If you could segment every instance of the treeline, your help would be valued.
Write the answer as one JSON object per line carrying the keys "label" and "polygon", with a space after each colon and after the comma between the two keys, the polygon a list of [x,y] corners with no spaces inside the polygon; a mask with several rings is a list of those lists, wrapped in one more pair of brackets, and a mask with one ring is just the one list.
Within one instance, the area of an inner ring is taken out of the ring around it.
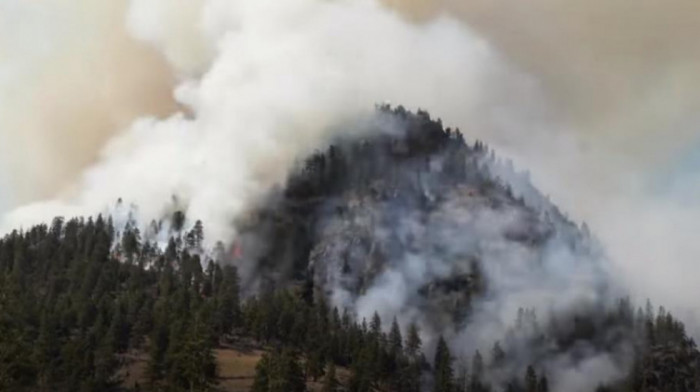
{"label": "treeline", "polygon": [[0,391],[124,391],[122,382],[125,353],[136,350],[148,353],[147,380],[134,388],[146,391],[206,391],[215,389],[217,371],[213,349],[226,340],[251,338],[268,347],[276,347],[260,362],[254,388],[257,392],[305,390],[306,380],[317,380],[325,376],[333,391],[341,387],[333,375],[328,376],[329,365],[352,368],[352,377],[347,388],[354,391],[371,391],[380,385],[393,390],[419,391],[421,372],[428,366],[422,355],[418,330],[412,325],[405,340],[395,320],[388,335],[382,332],[382,322],[377,314],[370,322],[358,322],[346,311],[330,310],[323,299],[314,300],[310,286],[269,292],[240,302],[237,269],[208,259],[205,264],[196,252],[201,240],[201,223],[188,233],[175,233],[163,252],[153,244],[141,241],[138,230],[128,226],[123,233],[117,233],[110,219],[55,219],[51,226],[36,226],[25,232],[14,232],[0,241]]}
{"label": "treeline", "polygon": [[[600,385],[595,392],[696,392],[700,386],[700,356],[693,340],[687,336],[683,325],[662,307],[655,313],[650,304],[635,311],[628,299],[619,300],[618,306],[605,310],[591,309],[558,318],[540,326],[533,310],[521,309],[516,316],[514,326],[503,342],[495,342],[489,353],[483,354],[477,350],[468,358],[455,356],[445,339],[439,336],[433,358],[424,357],[418,328],[412,324],[403,332],[395,320],[385,327],[377,313],[368,321],[355,322],[350,314],[329,308],[323,299],[316,302],[305,300],[304,290],[287,291],[268,294],[246,302],[243,308],[244,331],[272,348],[257,366],[254,392],[289,391],[303,391],[305,380],[322,380],[325,391],[368,392],[372,391],[497,392],[545,392],[550,390],[547,359],[554,353],[575,353],[574,347],[586,347],[603,353],[631,355],[633,362],[628,374],[608,385]],[[342,384],[336,377],[336,366],[349,369],[349,378]],[[624,352],[612,353],[618,348],[630,349],[632,353]],[[533,363],[521,363],[528,356]]]}
{"label": "treeline", "polygon": [[324,151],[318,151],[310,156],[291,174],[285,190],[286,198],[297,202],[337,194],[346,190],[357,192],[381,192],[376,186],[379,180],[385,189],[397,189],[401,191],[397,196],[403,198],[424,197],[425,187],[447,188],[459,183],[473,183],[486,187],[502,187],[504,191],[510,192],[504,183],[491,176],[485,160],[495,159],[492,151],[482,141],[477,141],[470,146],[459,129],[444,128],[440,120],[432,120],[428,112],[420,110],[416,113],[408,112],[401,106],[394,108],[385,105],[378,107],[376,112],[377,124],[366,131],[372,137],[362,138],[338,139]]}
{"label": "treeline", "polygon": [[[330,309],[323,300],[313,302],[309,296],[298,290],[284,290],[247,301],[243,308],[244,329],[259,341],[274,348],[258,365],[254,388],[255,392],[290,390],[304,390],[305,380],[322,380],[329,390],[338,391],[341,386],[333,373],[336,366],[351,369],[351,376],[343,390],[360,391],[372,391],[378,388],[400,391],[419,391],[421,373],[427,364],[421,352],[421,341],[416,326],[411,325],[404,340],[396,320],[392,322],[389,334],[383,331],[381,318],[376,314],[368,321],[356,322],[348,312],[339,313],[337,308]],[[287,373],[296,374],[291,369],[299,368],[303,376],[297,383],[293,383],[294,377],[288,380]],[[288,383],[289,388],[278,389],[277,385]]]}
{"label": "treeline", "polygon": [[175,232],[164,252],[152,243],[141,242],[138,230],[127,226],[125,233],[116,233],[111,221],[99,217],[95,219],[54,220],[51,226],[40,225],[23,232],[14,232],[0,240],[0,391],[121,391],[125,353],[131,350],[146,350],[149,354],[147,389],[156,390],[209,390],[215,383],[216,366],[212,351],[221,337],[230,332],[238,315],[238,279],[235,267],[209,262],[204,263],[195,252],[201,240],[201,222],[188,233]]}
{"label": "treeline", "polygon": [[[209,260],[204,263],[198,253],[201,223],[188,233],[175,233],[163,252],[151,243],[141,241],[137,230],[128,227],[124,233],[117,233],[109,220],[55,220],[51,226],[39,225],[25,232],[14,232],[0,241],[0,391],[121,391],[125,353],[131,350],[148,352],[147,380],[135,388],[144,391],[214,391],[217,372],[213,349],[225,340],[252,339],[270,349],[258,365],[253,391],[304,391],[308,380],[322,381],[325,391],[402,391],[471,392],[497,390],[532,392],[548,390],[547,376],[534,363],[506,381],[493,379],[494,369],[510,361],[509,342],[497,343],[487,358],[477,351],[466,366],[459,365],[446,342],[440,337],[434,358],[425,359],[418,328],[412,324],[403,332],[395,320],[386,326],[377,314],[369,320],[356,320],[351,313],[330,307],[322,297],[314,296],[312,284],[265,292],[241,302],[236,268]],[[628,378],[613,385],[600,387],[600,391],[695,391],[699,385],[699,356],[692,339],[688,338],[682,324],[662,309],[655,313],[650,309],[634,311],[629,301],[620,301],[620,306],[601,318],[577,317],[572,328],[542,328],[532,343],[548,341],[564,346],[580,341],[593,341],[598,329],[629,325],[621,331],[641,338],[635,340],[636,357]],[[525,328],[534,315],[525,311],[517,317],[516,328]],[[336,368],[349,369],[349,378],[341,382],[336,375]]]}

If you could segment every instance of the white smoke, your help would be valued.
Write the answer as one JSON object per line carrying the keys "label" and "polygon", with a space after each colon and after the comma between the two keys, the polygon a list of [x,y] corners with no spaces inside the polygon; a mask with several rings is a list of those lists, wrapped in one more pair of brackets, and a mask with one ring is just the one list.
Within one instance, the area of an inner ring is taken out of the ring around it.
{"label": "white smoke", "polygon": [[[700,48],[693,40],[700,32],[700,3],[692,0],[642,0],[634,2],[597,0],[536,0],[525,2],[502,0],[381,0],[412,20],[428,21],[445,13],[464,21],[501,51],[508,60],[539,80],[547,102],[558,120],[544,125],[528,122],[516,124],[507,132],[484,132],[483,137],[504,155],[515,158],[519,166],[530,170],[537,186],[551,195],[560,206],[578,219],[585,220],[605,244],[618,268],[617,274],[638,297],[648,296],[688,318],[698,313],[697,286],[691,277],[700,272],[697,267],[700,246],[690,238],[698,229],[700,210],[696,175],[697,162],[687,158],[699,155],[700,143],[698,121]],[[683,187],[672,187],[673,182],[683,182]],[[512,118],[507,111],[503,117]]]}
{"label": "white smoke", "polygon": [[[526,331],[519,329],[523,340],[539,334],[554,322],[550,317],[561,317],[593,307],[597,312],[614,307],[616,298],[625,294],[610,278],[608,262],[588,234],[551,215],[551,204],[530,210],[498,193],[486,194],[472,183],[441,192],[439,202],[426,209],[389,197],[376,199],[350,192],[340,197],[345,210],[341,215],[329,207],[322,210],[331,212],[323,216],[320,232],[310,260],[316,283],[320,284],[336,307],[353,309],[360,319],[370,320],[375,312],[384,320],[396,319],[406,329],[410,322],[419,325],[427,352],[433,350],[439,336],[445,336],[455,357],[469,359],[477,349],[488,355],[494,343],[500,341],[510,350],[508,369],[497,370],[491,377],[495,383],[506,382],[535,361],[545,369],[554,391],[591,391],[601,383],[617,380],[625,374],[630,356],[623,341],[615,342],[616,347],[605,347],[605,353],[579,342],[576,355],[566,350],[556,351],[553,341],[546,356],[529,346],[520,349],[512,339],[515,317],[522,309],[529,309],[536,313],[538,326]],[[393,192],[393,186],[384,185],[388,178],[415,175],[414,168],[407,166],[369,185],[380,194]],[[427,183],[439,183],[440,164],[431,167],[436,178],[422,172],[421,178]],[[473,261],[479,266],[485,289],[477,289]],[[474,292],[485,290],[477,299],[464,298],[464,290]],[[455,325],[455,311],[467,319]],[[440,186],[432,190],[426,185],[425,194],[433,194]],[[391,251],[399,246],[404,252]]]}
{"label": "white smoke", "polygon": [[[100,162],[85,172],[76,197],[23,207],[6,216],[4,229],[47,219],[56,214],[70,216],[103,211],[119,197],[138,206],[143,222],[160,216],[172,195],[177,195],[192,219],[204,219],[209,241],[231,239],[233,218],[274,185],[282,181],[295,159],[324,144],[332,125],[345,118],[372,110],[374,102],[396,101],[412,107],[426,106],[449,118],[476,116],[494,83],[509,81],[513,89],[529,89],[527,80],[506,68],[487,44],[454,19],[442,18],[424,26],[412,25],[372,1],[319,2],[312,0],[237,2],[209,0],[198,8],[187,8],[187,20],[173,10],[171,2],[133,1],[129,15],[130,29],[157,46],[187,78],[176,88],[176,98],[188,111],[162,120],[143,118],[113,140],[101,153]],[[194,65],[208,62],[204,59],[184,60],[193,55],[210,56],[197,43],[206,40],[216,49],[205,71],[198,77]],[[169,35],[172,30],[177,37],[185,31],[198,36],[184,42]],[[185,19],[197,27],[182,27]]]}

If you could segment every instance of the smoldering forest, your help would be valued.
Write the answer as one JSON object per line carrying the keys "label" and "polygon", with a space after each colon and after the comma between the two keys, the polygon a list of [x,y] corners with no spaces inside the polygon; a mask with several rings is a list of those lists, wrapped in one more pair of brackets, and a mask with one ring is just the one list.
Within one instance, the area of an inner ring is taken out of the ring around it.
{"label": "smoldering forest", "polygon": [[[150,390],[209,390],[226,381],[216,351],[245,343],[264,353],[251,388],[259,392],[281,385],[312,389],[322,376],[325,390],[546,391],[693,391],[699,383],[695,283],[697,209],[694,166],[697,154],[694,110],[697,52],[686,40],[695,30],[693,4],[677,0],[663,6],[644,1],[635,8],[575,1],[568,7],[540,0],[529,9],[500,2],[408,1],[182,1],[136,0],[104,6],[77,0],[55,0],[33,6],[12,0],[0,6],[0,231],[0,259],[7,314],[0,320],[9,352],[31,353],[6,362],[7,387],[19,390],[104,390],[140,387],[146,379]],[[132,355],[147,355],[147,375],[135,382],[119,372],[131,372]],[[59,351],[70,360],[54,362]]]}
{"label": "smoldering forest", "polygon": [[[516,171],[511,161],[500,157],[481,140],[469,145],[459,129],[445,128],[426,111],[408,112],[402,107],[378,106],[376,115],[340,126],[360,129],[359,137],[337,139],[328,148],[300,161],[283,188],[273,191],[264,202],[236,223],[239,236],[227,253],[240,268],[244,289],[254,293],[290,284],[312,286],[315,297],[327,299],[337,309],[350,309],[359,320],[371,320],[376,313],[382,320],[396,319],[403,328],[418,324],[430,358],[440,335],[445,338],[466,375],[476,352],[492,363],[485,378],[497,389],[518,388],[520,375],[531,365],[548,375],[553,390],[585,391],[624,379],[644,341],[644,316],[640,316],[623,289],[608,274],[608,260],[600,244],[585,225],[574,223],[530,183],[528,173]],[[493,358],[493,347],[504,350],[504,358]]]}

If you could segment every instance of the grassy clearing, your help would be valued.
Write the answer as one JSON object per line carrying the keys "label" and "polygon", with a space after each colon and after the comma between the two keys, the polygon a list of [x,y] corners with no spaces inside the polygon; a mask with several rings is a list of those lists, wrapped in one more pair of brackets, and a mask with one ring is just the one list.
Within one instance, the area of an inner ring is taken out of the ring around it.
{"label": "grassy clearing", "polygon": [[[253,384],[256,365],[265,352],[264,348],[253,344],[240,343],[231,345],[226,345],[214,350],[217,361],[219,374],[218,387],[222,392],[248,392]],[[132,388],[137,384],[146,385],[146,368],[148,360],[147,354],[140,352],[129,352],[122,357],[126,363],[121,375],[124,379],[124,386]],[[310,392],[316,392],[322,390],[322,378],[315,382],[309,380],[307,385]],[[347,369],[337,368],[337,377],[343,383],[347,381],[350,373]]]}

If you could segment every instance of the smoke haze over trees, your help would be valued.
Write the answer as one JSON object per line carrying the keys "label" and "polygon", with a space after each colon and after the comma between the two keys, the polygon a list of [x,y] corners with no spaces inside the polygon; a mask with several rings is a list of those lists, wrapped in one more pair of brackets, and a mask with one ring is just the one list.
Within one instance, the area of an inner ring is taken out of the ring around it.
{"label": "smoke haze over trees", "polygon": [[576,225],[483,142],[467,143],[460,130],[446,128],[424,111],[414,113],[381,105],[373,117],[345,123],[366,136],[337,138],[327,149],[313,153],[291,172],[284,187],[269,192],[246,216],[232,222],[239,234],[231,245],[206,246],[206,222],[193,221],[178,209],[142,230],[129,213],[132,209],[119,200],[111,217],[62,219],[9,234],[0,241],[0,353],[0,389],[16,391],[120,391],[130,352],[144,352],[148,358],[147,376],[132,388],[143,391],[207,391],[216,389],[217,369],[213,348],[249,341],[266,349],[257,366],[252,391],[303,391],[314,381],[326,391],[695,391],[700,379],[700,354],[681,323],[664,309],[633,303],[605,272],[606,257],[585,225]]}
{"label": "smoke haze over trees", "polygon": [[282,4],[273,0],[117,0],[100,4],[87,0],[5,1],[0,5],[0,141],[1,230],[6,233],[18,227],[49,221],[55,214],[70,216],[104,214],[118,196],[139,205],[139,221],[147,223],[167,212],[170,195],[179,194],[182,208],[207,222],[208,239],[229,238],[227,222],[282,179],[294,160],[328,144],[330,126],[387,99],[414,109],[422,107],[493,146],[532,172],[532,181],[574,217],[586,220],[610,252],[616,276],[639,301],[651,294],[692,320],[695,294],[696,257],[700,246],[693,237],[700,219],[695,161],[699,151],[696,127],[698,49],[692,37],[697,36],[698,3],[692,0],[644,1],[634,4],[579,0],[563,2],[546,0],[516,6],[507,1],[394,0],[331,1],[295,0]]}

